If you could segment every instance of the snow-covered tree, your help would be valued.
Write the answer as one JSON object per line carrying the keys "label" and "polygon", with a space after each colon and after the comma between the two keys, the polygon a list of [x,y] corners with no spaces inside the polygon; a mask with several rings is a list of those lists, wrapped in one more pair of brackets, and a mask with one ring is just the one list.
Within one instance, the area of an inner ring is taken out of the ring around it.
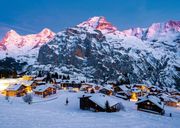
{"label": "snow-covered tree", "polygon": [[23,101],[29,104],[31,104],[33,99],[33,98],[31,94],[27,94],[23,97]]}

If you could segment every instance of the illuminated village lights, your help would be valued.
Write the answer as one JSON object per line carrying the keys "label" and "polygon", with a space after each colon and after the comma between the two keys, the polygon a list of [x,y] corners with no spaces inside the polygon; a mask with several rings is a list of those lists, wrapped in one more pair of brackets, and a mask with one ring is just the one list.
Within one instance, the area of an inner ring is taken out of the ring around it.
{"label": "illuminated village lights", "polygon": [[10,84],[14,84],[18,82],[18,79],[0,79],[0,91],[2,91],[6,89]]}

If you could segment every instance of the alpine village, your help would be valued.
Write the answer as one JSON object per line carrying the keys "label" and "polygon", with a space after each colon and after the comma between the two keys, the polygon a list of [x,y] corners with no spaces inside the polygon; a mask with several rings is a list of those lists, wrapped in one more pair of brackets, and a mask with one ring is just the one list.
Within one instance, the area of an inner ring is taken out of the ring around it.
{"label": "alpine village", "polygon": [[[80,93],[83,95],[79,97],[79,108],[83,110],[87,110],[95,112],[116,112],[124,110],[125,106],[121,102],[117,102],[114,98],[115,97],[132,102],[136,105],[137,111],[142,111],[157,114],[164,115],[166,112],[164,108],[165,106],[176,107],[180,107],[180,93],[178,90],[166,87],[160,87],[153,85],[148,85],[140,83],[135,84],[131,84],[126,81],[122,78],[119,78],[115,81],[105,80],[107,81],[102,81],[79,78],[74,76],[69,75],[55,72],[47,72],[39,71],[38,75],[17,75],[11,74],[10,78],[4,78],[4,77],[0,79],[0,91],[2,96],[4,96],[7,101],[13,97],[21,97],[25,102],[29,104],[33,104],[33,99],[38,97],[44,99],[55,96],[63,91],[66,91],[70,93]],[[66,100],[66,104],[68,104],[68,97]],[[5,74],[1,74],[2,77]],[[171,112],[169,116],[172,116]]]}

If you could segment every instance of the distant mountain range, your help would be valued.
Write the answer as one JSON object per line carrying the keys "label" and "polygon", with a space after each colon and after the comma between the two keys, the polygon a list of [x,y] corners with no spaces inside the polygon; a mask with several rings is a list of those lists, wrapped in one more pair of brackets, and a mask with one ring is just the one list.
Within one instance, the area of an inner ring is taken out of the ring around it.
{"label": "distant mountain range", "polygon": [[91,78],[100,79],[107,77],[110,79],[115,79],[120,75],[128,78],[131,83],[141,83],[154,84],[162,86],[179,86],[180,84],[180,21],[169,21],[165,23],[155,23],[147,28],[132,28],[124,31],[120,31],[103,17],[93,17],[73,27],[67,29],[56,34],[48,29],[45,29],[38,34],[21,36],[12,30],[6,34],[6,35],[0,43],[0,50],[1,58],[8,56],[13,57],[22,61],[27,61],[32,66],[37,61],[38,64],[45,65],[50,64],[57,68],[66,67],[69,71],[69,73],[81,73]]}

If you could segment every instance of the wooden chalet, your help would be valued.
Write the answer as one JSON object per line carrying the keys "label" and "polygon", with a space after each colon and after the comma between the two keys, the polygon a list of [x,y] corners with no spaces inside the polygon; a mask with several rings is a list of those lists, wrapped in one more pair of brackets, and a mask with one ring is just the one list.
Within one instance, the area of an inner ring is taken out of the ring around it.
{"label": "wooden chalet", "polygon": [[26,87],[26,92],[31,92],[32,90],[33,82],[35,81],[23,81],[20,83]]}
{"label": "wooden chalet", "polygon": [[[90,110],[96,112],[116,112],[120,110],[120,104],[116,101],[108,96],[98,94],[94,94],[90,96],[84,96],[84,94],[81,98],[80,96],[80,109],[85,110]],[[107,104],[108,101],[108,106]]]}
{"label": "wooden chalet", "polygon": [[44,81],[40,81],[36,82],[34,81],[32,85],[32,88],[36,88],[36,86],[45,85],[47,83]]}
{"label": "wooden chalet", "polygon": [[81,83],[77,80],[63,80],[61,83],[61,88],[65,90],[73,91],[74,92],[78,92],[79,91],[81,87]]}
{"label": "wooden chalet", "polygon": [[115,81],[107,81],[107,84],[112,85],[113,88],[117,86],[117,82]]}
{"label": "wooden chalet", "polygon": [[162,89],[157,86],[153,86],[149,87],[149,90],[151,94],[160,94],[162,91]]}
{"label": "wooden chalet", "polygon": [[143,92],[149,92],[150,91],[147,85],[143,84],[134,84],[134,86],[132,87],[137,88]]}
{"label": "wooden chalet", "polygon": [[100,86],[96,84],[92,83],[81,83],[81,87],[80,89],[81,91],[90,92],[88,93],[94,92],[100,89]]}
{"label": "wooden chalet", "polygon": [[162,101],[163,101],[165,105],[173,107],[178,107],[178,99],[177,98],[170,95],[171,94],[168,95],[164,93],[163,93],[159,96],[161,100]]}
{"label": "wooden chalet", "polygon": [[9,86],[7,86],[9,87],[4,90],[4,94],[7,96],[13,96],[11,97],[15,96],[20,97],[20,96],[24,96],[26,93],[26,86],[19,84],[14,84]]}
{"label": "wooden chalet", "polygon": [[122,91],[115,94],[115,96],[119,98],[121,98],[125,100],[130,100],[131,96],[130,92],[124,92]]}
{"label": "wooden chalet", "polygon": [[45,76],[43,77],[36,77],[34,80],[34,82],[41,82],[45,81],[46,77]]}
{"label": "wooden chalet", "polygon": [[117,85],[114,89],[114,92],[123,92],[121,91],[125,92],[129,91],[129,90],[126,85],[119,85],[118,87]]}
{"label": "wooden chalet", "polygon": [[165,105],[173,107],[178,107],[178,100],[177,100],[173,98],[170,98],[166,101],[164,101]]}
{"label": "wooden chalet", "polygon": [[114,92],[111,85],[104,85],[104,87],[98,91],[100,92],[98,93],[101,93],[109,96],[114,94]]}
{"label": "wooden chalet", "polygon": [[137,106],[137,109],[143,111],[154,113],[163,115],[164,113],[165,115],[164,105],[162,101],[161,103],[161,101],[158,97],[154,96],[147,96],[140,99],[140,100],[136,102]]}
{"label": "wooden chalet", "polygon": [[38,86],[34,89],[33,90],[36,95],[40,95],[44,98],[49,95],[56,94],[56,89],[53,85],[49,84],[45,84],[47,85],[42,85]]}
{"label": "wooden chalet", "polygon": [[23,78],[21,79],[28,81],[32,81],[35,77],[35,75],[25,75],[21,77]]}

